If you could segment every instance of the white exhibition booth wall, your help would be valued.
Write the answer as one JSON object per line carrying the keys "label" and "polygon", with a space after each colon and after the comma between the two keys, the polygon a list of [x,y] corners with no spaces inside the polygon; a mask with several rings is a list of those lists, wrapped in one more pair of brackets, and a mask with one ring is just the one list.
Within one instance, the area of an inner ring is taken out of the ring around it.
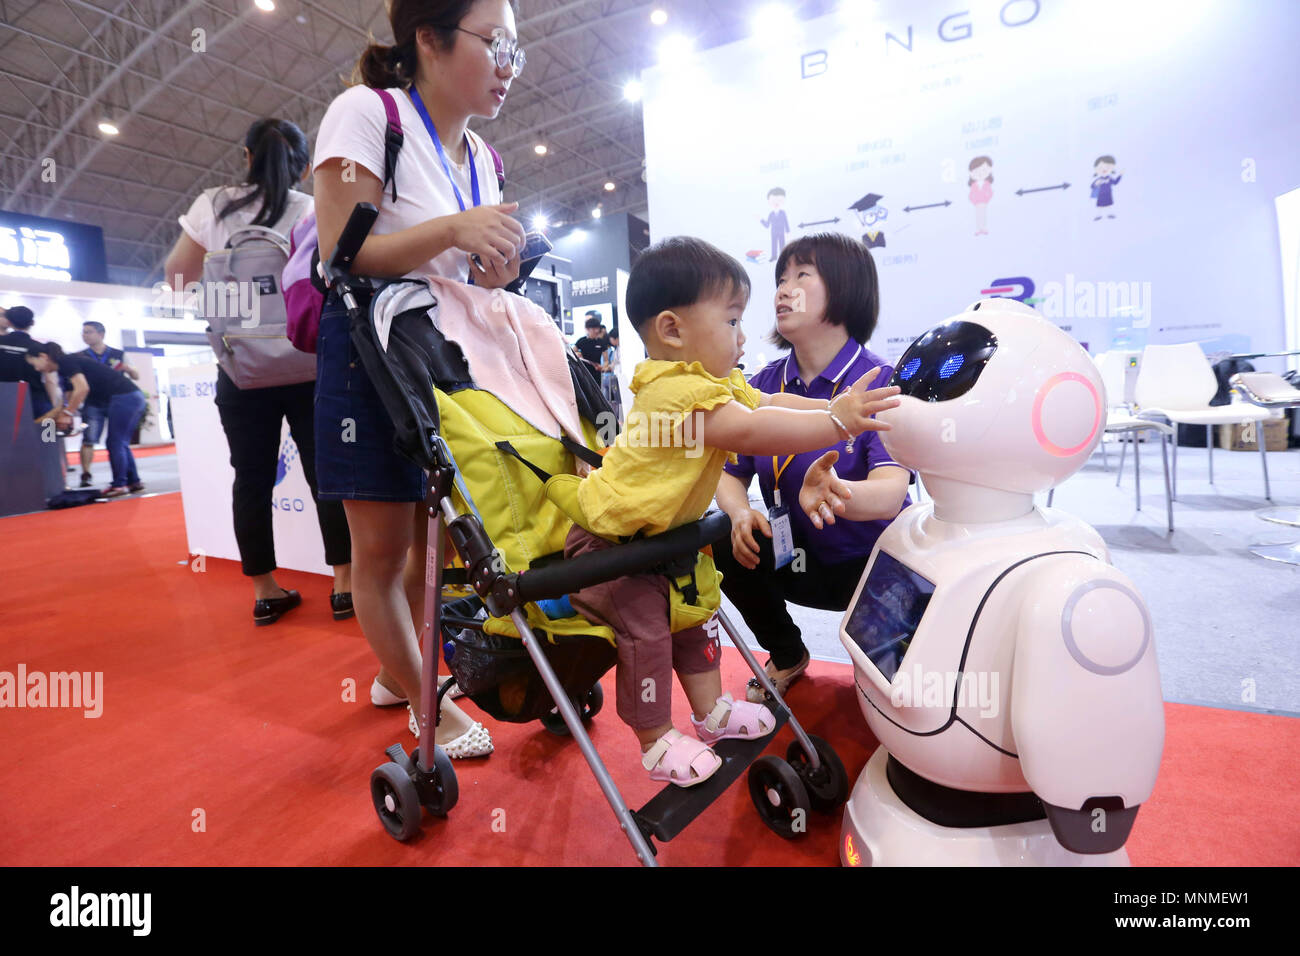
{"label": "white exhibition booth wall", "polygon": [[[233,468],[229,464],[229,449],[214,401],[217,371],[215,362],[172,370],[169,392],[176,431],[177,456],[188,547],[191,554],[239,561],[239,554],[233,528],[232,507]],[[315,508],[287,422],[283,424],[276,483],[271,497],[276,563],[282,568],[325,574],[332,573],[324,560],[324,549]]]}
{"label": "white exhibition booth wall", "polygon": [[[890,361],[917,335],[984,295],[1003,294],[1029,301],[1096,353],[1118,343],[1201,341],[1207,352],[1277,351],[1286,344],[1276,198],[1300,185],[1300,5],[1290,0],[1160,2],[1028,0],[877,0],[842,4],[838,12],[663,63],[643,74],[649,208],[654,240],[683,233],[708,239],[746,264],[754,289],[744,321],[750,370],[779,355],[765,340],[774,323],[772,244],[772,189],[785,190],[786,240],[828,229],[873,238],[882,294],[881,320],[871,347]],[[971,197],[971,162],[988,159],[992,193],[981,224]],[[1095,160],[1114,157],[1113,205],[1100,207],[1092,189]],[[874,222],[858,212],[877,195]]]}

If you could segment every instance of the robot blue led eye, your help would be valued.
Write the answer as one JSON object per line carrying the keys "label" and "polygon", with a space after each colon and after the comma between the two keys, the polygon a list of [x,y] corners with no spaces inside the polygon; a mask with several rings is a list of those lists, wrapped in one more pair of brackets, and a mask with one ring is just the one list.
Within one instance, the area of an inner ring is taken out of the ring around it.
{"label": "robot blue led eye", "polygon": [[943,363],[938,374],[940,379],[947,379],[959,371],[964,363],[964,356],[960,354],[955,354],[948,357]]}
{"label": "robot blue led eye", "polygon": [[921,362],[920,358],[914,357],[905,364],[899,373],[900,379],[904,381],[910,380],[916,373],[920,366]]}

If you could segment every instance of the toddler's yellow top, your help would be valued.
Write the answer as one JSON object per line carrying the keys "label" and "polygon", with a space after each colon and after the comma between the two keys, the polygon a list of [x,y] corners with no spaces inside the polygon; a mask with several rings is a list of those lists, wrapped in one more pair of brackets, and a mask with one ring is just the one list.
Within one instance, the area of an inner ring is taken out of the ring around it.
{"label": "toddler's yellow top", "polygon": [[758,408],[762,395],[747,384],[740,369],[733,369],[726,379],[709,374],[699,362],[648,360],[638,364],[629,388],[636,396],[623,431],[605,455],[603,465],[582,480],[576,493],[588,530],[603,537],[617,538],[642,532],[651,536],[701,518],[713,497],[725,462],[737,460],[734,454],[707,445],[692,415],[698,411],[707,411],[736,399],[750,409]]}

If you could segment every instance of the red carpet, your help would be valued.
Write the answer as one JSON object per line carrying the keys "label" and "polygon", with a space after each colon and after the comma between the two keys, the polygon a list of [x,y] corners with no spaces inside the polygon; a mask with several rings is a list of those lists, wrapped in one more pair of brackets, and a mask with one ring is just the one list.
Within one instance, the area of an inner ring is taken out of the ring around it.
{"label": "red carpet", "polygon": [[[9,551],[6,619],[0,629],[0,671],[103,671],[103,715],[96,720],[66,709],[0,709],[0,865],[630,864],[635,861],[574,744],[531,725],[492,725],[498,752],[486,759],[457,763],[461,801],[447,821],[429,822],[418,841],[402,846],[383,833],[370,806],[367,782],[386,745],[409,740],[404,709],[377,711],[367,699],[376,664],[354,620],[336,624],[329,616],[326,578],[286,571],[280,581],[304,592],[304,605],[272,628],[253,627],[250,589],[234,563],[209,559],[206,571],[196,574],[187,562],[179,494],[121,502],[111,512],[74,510],[3,519],[0,529]],[[1167,705],[1168,731],[1163,766],[1154,796],[1141,811],[1128,848],[1135,865],[1294,865],[1300,862],[1299,720],[1182,705]],[[760,824],[742,781],[676,840],[659,848],[664,864],[834,865],[839,819],[813,817],[806,839],[787,843]],[[854,779],[874,746],[855,703],[850,670],[846,665],[815,663],[790,702],[809,729],[833,743]],[[633,807],[655,790],[637,763],[633,738],[612,712],[613,689],[607,678],[608,709],[594,721],[593,739]],[[742,687],[744,663],[729,651],[724,670],[727,687]],[[355,681],[355,703],[342,700],[348,680]],[[769,752],[785,752],[789,730]]]}
{"label": "red carpet", "polygon": [[[136,459],[163,455],[175,454],[175,443],[170,443],[161,445],[131,448],[132,454]],[[108,462],[109,458],[107,448],[97,447],[93,454],[92,461],[96,463]],[[80,462],[80,450],[67,452],[68,466],[78,466]]]}

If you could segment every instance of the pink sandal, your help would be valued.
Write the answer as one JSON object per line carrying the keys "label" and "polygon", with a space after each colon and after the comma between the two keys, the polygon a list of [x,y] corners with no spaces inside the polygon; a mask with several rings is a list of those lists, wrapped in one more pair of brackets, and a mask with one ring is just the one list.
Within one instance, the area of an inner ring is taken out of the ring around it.
{"label": "pink sandal", "polygon": [[696,721],[693,715],[691,719],[700,740],[708,744],[724,739],[761,737],[770,734],[776,726],[775,718],[766,706],[746,701],[737,702],[729,692],[717,698],[717,704],[711,713],[702,721]]}
{"label": "pink sandal", "polygon": [[643,767],[649,771],[651,780],[670,783],[683,787],[694,786],[708,779],[722,766],[722,761],[707,744],[693,740],[674,728],[663,735],[642,756]]}

